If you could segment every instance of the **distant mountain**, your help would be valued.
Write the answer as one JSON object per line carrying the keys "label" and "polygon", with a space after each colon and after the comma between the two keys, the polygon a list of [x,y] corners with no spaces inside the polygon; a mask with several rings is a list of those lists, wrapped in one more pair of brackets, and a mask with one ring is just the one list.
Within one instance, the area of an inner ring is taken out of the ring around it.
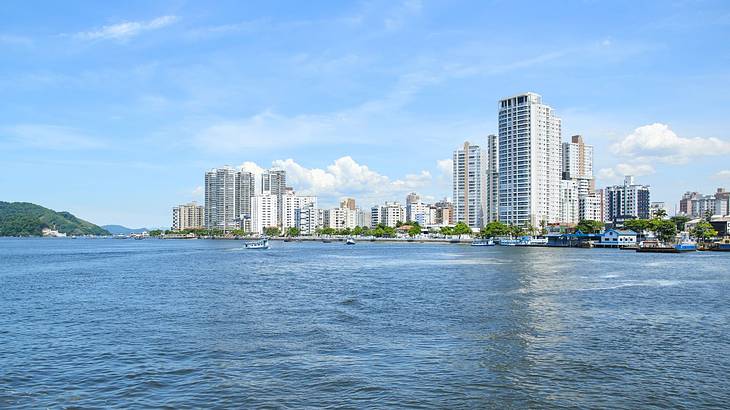
{"label": "distant mountain", "polygon": [[58,212],[32,203],[20,202],[0,202],[0,236],[42,236],[42,228],[52,228],[69,235],[110,235],[108,231],[96,225],[81,219],[66,211]]}
{"label": "distant mountain", "polygon": [[136,233],[141,233],[149,230],[146,228],[129,228],[119,225],[104,225],[100,227],[108,231],[112,234],[117,235],[126,235]]}

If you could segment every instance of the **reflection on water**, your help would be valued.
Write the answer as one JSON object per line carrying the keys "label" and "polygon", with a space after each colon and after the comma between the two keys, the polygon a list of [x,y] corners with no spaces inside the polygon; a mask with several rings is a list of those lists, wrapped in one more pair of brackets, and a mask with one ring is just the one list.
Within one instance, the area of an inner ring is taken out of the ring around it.
{"label": "reflection on water", "polygon": [[730,268],[725,254],[659,255],[610,250],[474,247],[456,245],[359,243],[355,245],[275,242],[269,251],[244,251],[238,241],[17,240],[0,238],[0,407],[323,407],[623,407],[722,407],[730,398],[728,331]]}

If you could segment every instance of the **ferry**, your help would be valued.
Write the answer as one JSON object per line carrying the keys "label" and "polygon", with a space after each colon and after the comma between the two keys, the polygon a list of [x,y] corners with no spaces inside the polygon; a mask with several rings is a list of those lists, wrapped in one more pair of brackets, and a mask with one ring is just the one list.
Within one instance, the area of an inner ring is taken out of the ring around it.
{"label": "ferry", "polygon": [[345,242],[345,245],[355,245],[356,243],[354,239],[352,238],[347,238]]}
{"label": "ferry", "polygon": [[471,242],[470,246],[495,246],[495,245],[494,241],[490,238],[491,239],[477,239]]}
{"label": "ferry", "polygon": [[548,242],[548,238],[536,238],[528,236],[524,236],[517,239],[503,239],[499,241],[499,244],[503,246],[547,246]]}
{"label": "ferry", "polygon": [[268,238],[264,238],[259,240],[253,241],[251,241],[244,243],[244,248],[247,249],[269,249],[269,245]]}
{"label": "ferry", "polygon": [[719,251],[730,252],[730,238],[726,238],[721,240],[714,243],[710,250],[717,251]]}
{"label": "ferry", "polygon": [[689,234],[683,232],[679,243],[675,245],[675,249],[679,252],[690,252],[697,251],[697,243],[689,238]]}

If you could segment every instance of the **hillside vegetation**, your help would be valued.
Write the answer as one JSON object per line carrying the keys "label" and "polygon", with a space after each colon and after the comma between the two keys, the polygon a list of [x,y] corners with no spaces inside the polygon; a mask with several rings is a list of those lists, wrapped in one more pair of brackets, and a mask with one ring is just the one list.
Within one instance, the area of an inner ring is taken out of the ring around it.
{"label": "hillside vegetation", "polygon": [[60,232],[70,235],[109,235],[108,231],[98,226],[77,217],[68,212],[58,212],[35,204],[23,202],[0,202],[0,236],[42,236],[42,228],[54,228]]}

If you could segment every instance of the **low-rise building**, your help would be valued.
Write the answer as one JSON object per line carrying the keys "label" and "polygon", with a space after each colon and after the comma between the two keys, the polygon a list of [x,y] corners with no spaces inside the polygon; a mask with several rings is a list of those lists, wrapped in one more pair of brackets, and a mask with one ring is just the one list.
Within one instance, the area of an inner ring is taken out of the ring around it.
{"label": "low-rise building", "polygon": [[601,235],[600,245],[605,246],[615,246],[617,247],[632,246],[637,244],[637,238],[638,234],[631,230],[626,230],[610,229],[606,231]]}

